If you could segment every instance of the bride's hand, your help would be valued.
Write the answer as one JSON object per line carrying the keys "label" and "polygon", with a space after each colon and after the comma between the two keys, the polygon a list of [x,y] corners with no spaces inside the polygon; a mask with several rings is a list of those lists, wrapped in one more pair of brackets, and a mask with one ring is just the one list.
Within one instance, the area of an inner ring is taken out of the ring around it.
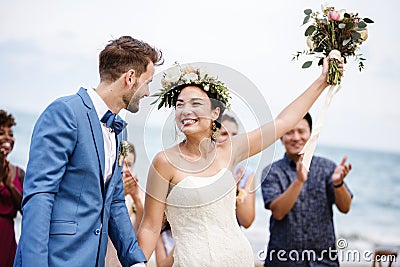
{"label": "bride's hand", "polygon": [[[327,80],[328,72],[329,74],[329,62],[332,58],[329,56],[328,56],[323,59],[323,61],[321,77],[322,78],[325,80]],[[343,77],[344,71],[344,59],[342,56],[340,59],[340,63],[338,65],[341,75],[341,77]]]}

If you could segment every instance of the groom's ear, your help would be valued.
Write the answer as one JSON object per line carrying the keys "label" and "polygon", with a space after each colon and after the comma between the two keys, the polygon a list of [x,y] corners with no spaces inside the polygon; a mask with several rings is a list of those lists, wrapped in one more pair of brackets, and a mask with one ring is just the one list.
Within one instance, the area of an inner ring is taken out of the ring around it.
{"label": "groom's ear", "polygon": [[136,73],[134,69],[132,69],[128,70],[125,74],[125,83],[130,86],[131,86],[136,83]]}

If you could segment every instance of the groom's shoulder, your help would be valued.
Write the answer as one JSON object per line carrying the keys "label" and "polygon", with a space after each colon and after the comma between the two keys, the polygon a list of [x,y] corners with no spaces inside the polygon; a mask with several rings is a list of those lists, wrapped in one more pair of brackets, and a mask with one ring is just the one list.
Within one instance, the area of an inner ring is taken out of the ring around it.
{"label": "groom's shoulder", "polygon": [[72,95],[67,95],[59,97],[52,102],[49,106],[60,106],[58,107],[65,106],[70,106],[81,105],[83,104],[82,99],[78,94],[70,94]]}

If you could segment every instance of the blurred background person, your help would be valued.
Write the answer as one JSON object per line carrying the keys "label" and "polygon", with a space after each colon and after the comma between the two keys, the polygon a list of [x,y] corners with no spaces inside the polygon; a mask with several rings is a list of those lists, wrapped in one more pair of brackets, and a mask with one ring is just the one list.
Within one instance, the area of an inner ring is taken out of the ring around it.
{"label": "blurred background person", "polygon": [[[239,224],[245,228],[250,227],[254,220],[255,216],[255,202],[254,181],[254,171],[248,166],[240,162],[235,168],[233,174],[238,182],[237,189],[236,214]],[[237,121],[234,117],[227,114],[224,114],[221,119],[221,127],[219,136],[216,141],[221,144],[233,136],[238,135],[239,126]]]}
{"label": "blurred background person", "polygon": [[134,165],[136,161],[136,151],[134,145],[126,141],[122,141],[121,144],[126,150],[126,155],[124,159],[123,172],[123,179],[125,198],[126,204],[135,232],[137,231],[143,215],[143,210],[144,192],[139,188],[138,179],[136,174],[133,170]]}
{"label": "blurred background person", "polygon": [[[134,229],[136,233],[143,215],[143,204],[144,192],[140,190],[138,183],[138,179],[133,170],[134,165],[136,161],[136,153],[134,145],[125,140],[121,142],[121,146],[125,153],[125,157],[123,157],[123,177],[122,175],[124,189],[125,199],[126,206]],[[109,237],[107,250],[105,267],[115,267],[122,266],[118,258],[117,252]]]}
{"label": "blurred background person", "polygon": [[13,149],[15,140],[14,137],[12,127],[16,125],[14,117],[3,110],[0,110],[0,267],[9,267],[13,266],[14,259],[17,246],[14,229],[14,219],[17,215],[17,211],[21,211],[22,191],[22,186],[25,173],[23,169],[10,163],[6,158]]}
{"label": "blurred background person", "polygon": [[[265,266],[339,266],[336,247],[336,242],[333,218],[333,203],[342,214],[349,212],[352,198],[352,194],[344,182],[345,177],[351,169],[351,164],[346,165],[347,156],[343,158],[342,162],[338,165],[329,159],[313,156],[309,173],[302,163],[303,155],[299,154],[310,137],[312,128],[312,118],[308,112],[294,128],[283,135],[281,139],[286,151],[283,158],[264,169],[262,175],[262,182],[261,186],[265,208],[271,210],[272,214],[270,221],[270,236]],[[306,257],[304,251],[313,251],[317,257]],[[302,257],[288,257],[294,251]],[[284,251],[284,255],[277,256],[273,251]],[[335,254],[325,253],[330,250]]]}

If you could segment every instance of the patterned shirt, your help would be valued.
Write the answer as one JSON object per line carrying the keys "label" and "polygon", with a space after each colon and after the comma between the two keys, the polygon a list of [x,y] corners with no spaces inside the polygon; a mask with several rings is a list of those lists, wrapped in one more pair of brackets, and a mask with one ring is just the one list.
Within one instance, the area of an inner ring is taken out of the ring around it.
{"label": "patterned shirt", "polygon": [[[335,202],[335,198],[334,189],[331,177],[336,167],[335,163],[327,159],[319,157],[313,157],[307,179],[292,209],[283,219],[278,221],[272,215],[270,219],[270,238],[268,246],[268,251],[266,259],[266,266],[338,266],[337,260],[333,261],[329,260],[329,248],[335,251],[335,235],[333,221],[333,212],[332,207]],[[262,191],[265,207],[268,210],[270,203],[284,192],[296,178],[296,164],[285,153],[284,158],[270,165],[263,170],[262,177]],[[321,256],[321,251],[326,250],[317,265],[315,265],[318,260],[313,261],[313,256],[310,261],[305,257],[299,257],[297,264],[289,259],[284,265],[281,261],[278,265],[276,255],[271,255],[272,249],[276,252],[283,249],[287,253],[295,249],[300,255],[304,251],[314,251],[317,259]],[[272,261],[274,264],[270,265]]]}

